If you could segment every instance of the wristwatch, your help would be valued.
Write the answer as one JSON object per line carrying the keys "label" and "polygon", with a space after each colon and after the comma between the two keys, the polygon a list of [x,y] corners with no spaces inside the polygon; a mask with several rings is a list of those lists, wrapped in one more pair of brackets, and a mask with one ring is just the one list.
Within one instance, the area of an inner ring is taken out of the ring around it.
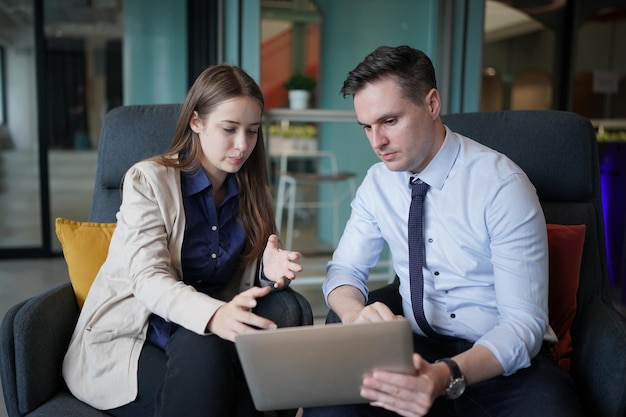
{"label": "wristwatch", "polygon": [[447,364],[449,368],[451,373],[450,382],[446,390],[446,397],[449,399],[456,399],[460,397],[464,392],[466,387],[466,383],[463,375],[459,367],[455,361],[449,358],[443,358],[435,362],[443,362]]}

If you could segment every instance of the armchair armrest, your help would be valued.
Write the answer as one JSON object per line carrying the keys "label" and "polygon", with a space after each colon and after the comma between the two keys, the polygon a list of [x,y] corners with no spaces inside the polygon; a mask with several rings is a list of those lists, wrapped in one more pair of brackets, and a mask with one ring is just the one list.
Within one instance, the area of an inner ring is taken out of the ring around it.
{"label": "armchair armrest", "polygon": [[6,313],[0,327],[0,376],[2,384],[5,406],[7,410],[9,417],[15,417],[19,416],[17,405],[16,380],[15,357],[15,349],[13,333],[13,324],[15,316],[21,307],[25,304],[27,299],[11,307]]}
{"label": "armchair armrest", "polygon": [[572,333],[574,345],[573,351],[572,372],[583,403],[585,407],[587,415],[610,417],[621,417],[626,415],[626,359],[626,319],[608,302],[603,301],[599,296],[595,296],[587,306],[577,316]]}
{"label": "armchair armrest", "polygon": [[63,359],[78,317],[79,312],[71,284],[67,283],[27,300],[16,312],[12,323],[14,350],[15,390],[19,413],[26,413],[30,412],[48,400],[64,386],[61,370]]}

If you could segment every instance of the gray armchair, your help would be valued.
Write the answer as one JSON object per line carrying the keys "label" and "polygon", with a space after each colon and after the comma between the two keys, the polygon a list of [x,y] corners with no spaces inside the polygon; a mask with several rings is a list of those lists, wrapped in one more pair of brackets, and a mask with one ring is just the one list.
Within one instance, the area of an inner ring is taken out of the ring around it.
{"label": "gray armchair", "polygon": [[[601,196],[598,150],[594,129],[588,120],[574,113],[555,111],[503,111],[446,115],[442,121],[452,129],[476,140],[507,155],[525,171],[537,189],[547,223],[570,225],[586,224],[586,231],[577,297],[577,311],[571,330],[573,345],[571,371],[587,416],[594,417],[622,417],[626,415],[626,320],[613,306],[610,293],[605,245],[604,226]],[[371,292],[369,302],[382,301],[398,314],[403,314],[397,282]],[[326,322],[338,322],[337,316],[330,310]]]}
{"label": "gray armchair", "polygon": [[[73,397],[66,388],[61,373],[61,364],[79,313],[72,287],[68,278],[68,283],[15,305],[6,314],[0,328],[0,374],[5,402],[9,417],[27,416],[32,417],[40,416],[91,417],[104,416],[107,414],[92,408]],[[115,215],[121,203],[120,187],[122,176],[133,163],[166,150],[169,145],[175,127],[180,105],[119,106],[107,114],[103,123],[99,145],[95,187],[89,221],[105,223],[115,222]],[[290,298],[289,304],[297,306],[291,313],[297,317],[295,325],[313,325],[313,315],[309,303],[303,296],[289,288],[281,293],[283,297]],[[277,413],[266,413],[266,415],[293,416],[297,410],[284,410]]]}

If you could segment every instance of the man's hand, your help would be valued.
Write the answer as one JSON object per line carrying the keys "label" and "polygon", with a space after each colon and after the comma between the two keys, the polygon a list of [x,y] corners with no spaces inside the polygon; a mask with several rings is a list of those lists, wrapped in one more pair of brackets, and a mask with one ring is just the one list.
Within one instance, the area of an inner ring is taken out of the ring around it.
{"label": "man's hand", "polygon": [[302,271],[302,266],[296,262],[301,258],[301,254],[297,252],[280,249],[279,242],[277,235],[270,235],[265,249],[263,255],[263,272],[266,278],[275,282],[274,287],[280,288],[286,285],[286,279],[292,280],[296,278],[296,273]]}
{"label": "man's hand", "polygon": [[261,288],[259,287],[253,287],[237,295],[229,302],[221,306],[215,313],[207,325],[207,331],[211,332],[226,340],[234,341],[234,337],[238,334],[252,331],[256,328],[261,329],[275,329],[277,326],[272,321],[252,313],[250,310],[257,306],[257,298],[268,295],[270,291],[270,287]]}
{"label": "man's hand", "polygon": [[[372,401],[372,405],[384,408],[406,417],[422,416],[426,414],[437,397],[444,394],[450,382],[450,369],[445,363],[439,362],[431,364],[425,360],[418,354],[414,354],[413,359],[415,374],[411,375],[382,371],[376,371],[364,378],[361,393],[363,397]],[[481,345],[474,345],[473,347],[453,357],[461,369],[468,385],[480,382],[502,374],[504,370],[494,355],[485,347]]]}
{"label": "man's hand", "polygon": [[445,389],[449,380],[449,372],[445,364],[430,364],[417,354],[413,354],[413,359],[415,374],[413,375],[377,370],[364,378],[361,393],[363,397],[372,401],[370,405],[384,408],[406,417],[420,417],[427,414],[435,400]]}
{"label": "man's hand", "polygon": [[362,293],[355,287],[348,285],[342,285],[332,290],[328,297],[328,302],[331,308],[341,319],[343,324],[370,322],[390,321],[399,318],[384,303],[376,302],[369,305],[364,305],[365,299]]}
{"label": "man's hand", "polygon": [[345,314],[342,318],[342,323],[356,323],[373,322],[390,321],[398,318],[398,316],[393,313],[386,304],[380,302],[376,302],[372,304],[364,306],[359,310]]}

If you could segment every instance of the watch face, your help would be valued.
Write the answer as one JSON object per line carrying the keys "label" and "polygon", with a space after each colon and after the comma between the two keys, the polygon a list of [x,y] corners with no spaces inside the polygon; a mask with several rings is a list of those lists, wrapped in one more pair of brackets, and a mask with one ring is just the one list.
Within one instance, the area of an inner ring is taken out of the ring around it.
{"label": "watch face", "polygon": [[446,392],[448,399],[454,399],[458,398],[462,395],[464,391],[466,386],[464,378],[455,378],[450,384]]}

